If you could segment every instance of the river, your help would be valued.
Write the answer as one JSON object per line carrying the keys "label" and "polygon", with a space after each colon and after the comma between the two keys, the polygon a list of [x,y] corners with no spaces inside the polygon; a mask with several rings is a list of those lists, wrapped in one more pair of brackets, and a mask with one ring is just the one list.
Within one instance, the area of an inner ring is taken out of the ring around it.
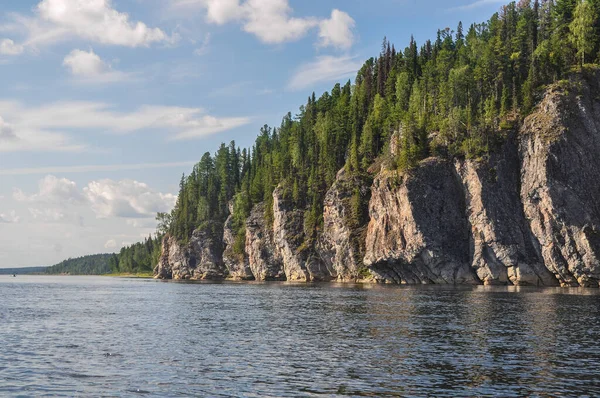
{"label": "river", "polygon": [[221,397],[286,396],[434,396],[438,397],[600,395],[600,294],[599,290],[502,287],[385,286],[322,284],[248,283],[181,283],[101,277],[0,276],[0,396],[217,396]]}

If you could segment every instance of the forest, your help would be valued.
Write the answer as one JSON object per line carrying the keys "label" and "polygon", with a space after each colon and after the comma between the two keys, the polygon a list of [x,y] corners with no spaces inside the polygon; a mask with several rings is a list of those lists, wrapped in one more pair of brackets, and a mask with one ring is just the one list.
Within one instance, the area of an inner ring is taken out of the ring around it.
{"label": "forest", "polygon": [[114,254],[98,254],[96,255],[90,255],[77,258],[70,258],[50,267],[46,268],[44,272],[47,274],[59,274],[82,275],[101,275],[110,273],[109,260],[115,256]]}
{"label": "forest", "polygon": [[[575,69],[589,68],[600,60],[600,0],[522,0],[505,5],[485,23],[438,30],[435,39],[418,44],[412,36],[403,51],[384,38],[379,55],[366,61],[353,82],[337,85],[317,98],[314,92],[296,114],[287,113],[279,126],[262,126],[253,148],[241,149],[233,143],[221,145],[215,154],[205,153],[189,175],[181,177],[177,204],[171,212],[158,214],[157,236],[122,250],[111,262],[112,271],[150,271],[160,255],[160,238],[166,234],[174,236],[182,243],[187,242],[194,230],[224,222],[230,214],[229,205],[233,207],[232,222],[237,234],[234,250],[239,253],[244,251],[245,222],[254,204],[265,202],[266,220],[272,221],[273,190],[280,185],[286,199],[295,207],[304,210],[305,245],[313,244],[322,225],[324,196],[340,169],[367,178],[382,166],[406,171],[428,156],[478,159],[486,157],[533,108],[547,85],[559,82]],[[356,225],[364,224],[366,200],[357,189],[354,194],[352,216]]]}

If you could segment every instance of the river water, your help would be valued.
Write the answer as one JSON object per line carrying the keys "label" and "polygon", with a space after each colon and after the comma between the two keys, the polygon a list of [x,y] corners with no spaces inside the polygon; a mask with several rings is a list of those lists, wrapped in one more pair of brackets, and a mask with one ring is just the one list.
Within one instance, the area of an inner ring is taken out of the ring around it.
{"label": "river water", "polygon": [[198,284],[96,277],[0,276],[0,396],[220,396],[224,397],[281,396],[521,396],[600,395],[600,294],[597,290],[469,287],[398,287],[325,284],[299,285],[278,283]]}

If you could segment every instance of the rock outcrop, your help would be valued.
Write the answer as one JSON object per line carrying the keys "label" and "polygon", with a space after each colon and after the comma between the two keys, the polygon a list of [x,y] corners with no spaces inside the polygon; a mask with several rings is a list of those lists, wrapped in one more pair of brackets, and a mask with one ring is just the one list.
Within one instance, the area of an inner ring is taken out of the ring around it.
{"label": "rock outcrop", "polygon": [[556,279],[544,266],[540,254],[536,249],[536,244],[532,236],[520,201],[519,182],[520,178],[518,148],[515,134],[510,134],[505,144],[486,159],[478,161],[468,160],[455,162],[455,166],[464,186],[467,216],[470,228],[472,250],[471,263],[479,279],[486,285],[504,284],[525,285],[557,285]]}
{"label": "rock outcrop", "polygon": [[285,274],[288,281],[327,281],[332,279],[331,273],[315,252],[314,248],[306,243],[304,231],[304,209],[294,209],[284,198],[282,187],[277,187],[273,194],[273,229],[275,246],[282,260]]}
{"label": "rock outcrop", "polygon": [[362,176],[351,176],[343,168],[337,175],[334,183],[325,196],[324,205],[324,215],[323,230],[318,243],[318,253],[329,271],[333,279],[340,281],[351,281],[362,280],[371,277],[363,262],[367,220],[363,213],[368,213],[368,204],[370,196],[370,188],[371,182],[369,178]]}
{"label": "rock outcrop", "polygon": [[[236,231],[233,230],[232,223],[232,216],[230,215],[224,224],[223,243],[226,246],[223,254],[223,261],[228,271],[229,277],[235,280],[254,280],[255,278],[250,266],[248,259],[243,253],[236,253],[234,246],[236,242]],[[230,205],[230,213],[232,213],[232,209]]]}
{"label": "rock outcrop", "polygon": [[246,236],[245,251],[251,272],[257,281],[277,281],[286,280],[286,275],[284,271],[282,259],[274,244],[272,227],[268,226],[265,219],[265,205],[261,203],[253,207],[250,216],[246,222]]}
{"label": "rock outcrop", "polygon": [[600,74],[596,72],[552,89],[533,114],[528,117],[521,129],[520,155],[521,159],[521,198],[526,216],[530,220],[531,230],[539,242],[545,265],[553,273],[563,286],[574,286],[597,287],[600,280],[600,129]]}
{"label": "rock outcrop", "polygon": [[162,251],[159,262],[154,271],[155,277],[159,279],[192,280],[213,280],[224,279],[227,275],[227,270],[223,262],[222,226],[217,223],[210,223],[203,227],[193,232],[188,244],[184,246],[178,243],[174,237],[166,235],[162,243]]}
{"label": "rock outcrop", "polygon": [[365,263],[374,272],[383,279],[397,283],[421,284],[434,283],[438,284],[459,283],[475,284],[479,281],[470,267],[469,254],[469,237],[467,223],[465,216],[465,203],[461,183],[451,163],[430,157],[413,170],[401,173],[393,171],[382,171],[376,178],[373,185],[371,201],[369,207],[370,221],[367,233]]}
{"label": "rock outcrop", "polygon": [[[240,279],[306,281],[354,281],[365,278],[366,268],[379,282],[421,284],[479,284],[599,287],[600,280],[600,71],[584,73],[550,88],[540,104],[518,129],[508,134],[504,143],[479,160],[428,158],[409,171],[386,170],[392,165],[402,132],[395,132],[392,137],[391,156],[381,157],[369,170],[377,174],[371,184],[370,179],[348,174],[342,169],[326,194],[323,206],[323,227],[317,234],[305,232],[305,209],[295,208],[285,197],[282,185],[273,192],[272,212],[262,204],[255,205],[246,223],[244,254],[234,251],[234,244],[241,244],[229,218],[224,226],[214,223],[196,231],[184,247],[169,235],[163,239],[163,251],[155,271],[156,277],[166,279]],[[361,213],[368,201],[368,216]]]}

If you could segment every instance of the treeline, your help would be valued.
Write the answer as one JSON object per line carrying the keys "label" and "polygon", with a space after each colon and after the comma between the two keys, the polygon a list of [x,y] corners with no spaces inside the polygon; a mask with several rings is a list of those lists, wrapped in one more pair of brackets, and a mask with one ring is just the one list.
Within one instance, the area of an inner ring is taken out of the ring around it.
{"label": "treeline", "polygon": [[158,262],[161,250],[161,236],[150,236],[143,241],[123,248],[118,253],[90,255],[72,259],[70,258],[60,263],[50,267],[42,267],[39,272],[51,274],[89,275],[122,274],[127,273],[131,274],[150,273]]}
{"label": "treeline", "polygon": [[[254,204],[266,201],[266,219],[272,221],[272,192],[279,185],[289,205],[305,211],[304,223],[305,243],[311,244],[322,225],[323,200],[339,169],[345,166],[349,173],[367,174],[373,164],[384,164],[393,168],[408,169],[427,156],[480,158],[493,150],[495,144],[527,114],[539,99],[544,86],[564,78],[573,68],[599,61],[600,0],[522,0],[505,6],[485,23],[473,24],[465,30],[461,22],[455,30],[438,30],[436,39],[419,45],[412,37],[404,51],[397,51],[395,46],[385,39],[378,57],[369,59],[359,71],[354,83],[338,84],[318,98],[313,93],[295,116],[287,113],[279,127],[263,126],[253,147],[249,150],[223,144],[215,154],[206,153],[188,176],[182,176],[177,204],[172,212],[158,214],[160,234],[169,233],[185,243],[195,228],[207,228],[226,219],[231,203],[234,228],[239,232],[234,250],[241,252],[244,246],[244,222]],[[356,208],[350,216],[358,224],[362,223],[364,200],[357,189],[352,201]],[[388,150],[391,142],[397,147]],[[390,139],[395,132],[397,139]]]}
{"label": "treeline", "polygon": [[101,275],[110,273],[111,270],[109,265],[109,261],[115,254],[98,254],[96,255],[90,255],[77,258],[70,258],[60,263],[45,269],[45,274],[59,274],[82,275]]}
{"label": "treeline", "polygon": [[158,262],[161,250],[161,236],[158,235],[155,237],[150,236],[141,242],[122,248],[118,254],[112,254],[108,260],[108,268],[111,273],[128,273],[135,274],[152,272],[154,267]]}
{"label": "treeline", "polygon": [[38,274],[42,274],[46,272],[47,267],[42,266],[40,267],[36,267],[14,268],[0,268],[0,275],[15,275]]}

